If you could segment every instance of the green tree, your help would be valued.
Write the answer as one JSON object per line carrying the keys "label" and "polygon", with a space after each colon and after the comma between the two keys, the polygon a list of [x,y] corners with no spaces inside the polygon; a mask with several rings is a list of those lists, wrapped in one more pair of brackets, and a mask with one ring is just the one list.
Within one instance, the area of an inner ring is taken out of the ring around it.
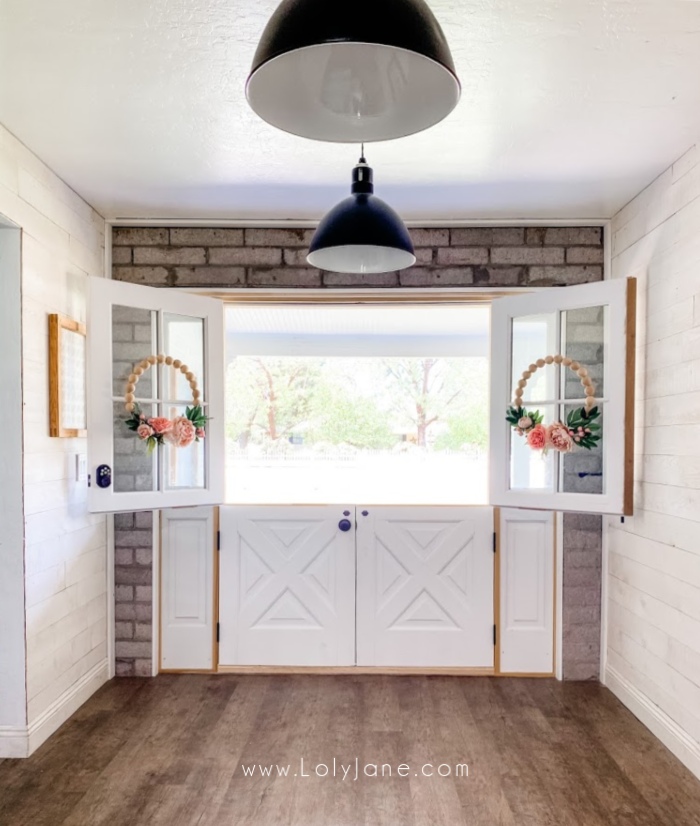
{"label": "green tree", "polygon": [[298,427],[307,421],[310,412],[314,388],[319,376],[319,365],[311,359],[287,357],[235,357],[229,365],[227,373],[227,424],[229,437],[244,444],[251,440],[255,443],[277,442],[287,437]]}

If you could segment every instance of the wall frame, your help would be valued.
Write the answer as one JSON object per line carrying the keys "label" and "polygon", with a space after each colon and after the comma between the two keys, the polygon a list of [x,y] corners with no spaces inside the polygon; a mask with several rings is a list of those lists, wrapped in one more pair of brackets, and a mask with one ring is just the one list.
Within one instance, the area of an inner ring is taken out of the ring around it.
{"label": "wall frame", "polygon": [[49,324],[49,433],[50,437],[67,438],[85,437],[87,433],[86,364],[86,325],[59,314],[50,314],[48,318]]}

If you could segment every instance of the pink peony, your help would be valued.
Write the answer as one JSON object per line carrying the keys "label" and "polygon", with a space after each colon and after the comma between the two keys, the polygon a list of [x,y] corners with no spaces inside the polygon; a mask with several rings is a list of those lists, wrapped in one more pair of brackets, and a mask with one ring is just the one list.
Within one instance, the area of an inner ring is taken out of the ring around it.
{"label": "pink peony", "polygon": [[193,423],[187,417],[181,416],[175,418],[172,423],[172,428],[165,436],[167,442],[179,448],[183,448],[188,446],[194,441],[196,434],[196,429]]}
{"label": "pink peony", "polygon": [[518,427],[522,430],[528,430],[533,424],[532,418],[528,416],[524,416],[519,419],[518,423]]}
{"label": "pink peony", "polygon": [[547,429],[548,442],[557,450],[563,453],[570,452],[573,447],[573,443],[571,434],[567,427],[560,422],[550,425]]}
{"label": "pink peony", "polygon": [[206,433],[204,428],[201,427],[196,429],[196,436],[201,439],[205,437]]}
{"label": "pink peony", "polygon": [[173,426],[173,423],[170,419],[162,417],[156,417],[148,419],[148,424],[152,427],[155,433],[160,434],[164,434],[170,432]]}
{"label": "pink peony", "polygon": [[545,449],[548,443],[548,438],[547,429],[541,424],[536,424],[527,434],[527,443],[532,450],[541,450]]}
{"label": "pink peony", "polygon": [[152,436],[154,431],[148,424],[142,423],[136,430],[138,436],[143,440],[145,440]]}

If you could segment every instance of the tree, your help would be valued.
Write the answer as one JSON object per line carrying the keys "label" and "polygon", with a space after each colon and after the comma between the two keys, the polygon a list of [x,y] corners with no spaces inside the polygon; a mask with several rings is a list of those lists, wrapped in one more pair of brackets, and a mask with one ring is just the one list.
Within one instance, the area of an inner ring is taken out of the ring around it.
{"label": "tree", "polygon": [[230,437],[244,444],[252,438],[256,443],[277,442],[287,437],[308,418],[311,407],[311,401],[319,373],[318,363],[311,359],[288,357],[237,357],[230,363],[227,374],[227,423]]}
{"label": "tree", "polygon": [[448,410],[456,401],[464,390],[458,379],[461,372],[458,359],[431,358],[394,358],[382,360],[386,376],[389,380],[388,388],[392,397],[392,407],[397,414],[410,422],[416,433],[416,443],[423,448],[427,445],[427,436],[429,428],[438,421],[444,420]]}

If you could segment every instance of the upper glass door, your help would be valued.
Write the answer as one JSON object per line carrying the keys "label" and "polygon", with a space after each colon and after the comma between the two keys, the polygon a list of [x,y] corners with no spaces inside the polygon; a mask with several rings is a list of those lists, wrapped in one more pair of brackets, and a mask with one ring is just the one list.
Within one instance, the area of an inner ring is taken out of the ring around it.
{"label": "upper glass door", "polygon": [[497,505],[620,514],[631,512],[634,364],[634,319],[635,281],[631,279],[544,290],[492,302],[491,424],[491,503]]}
{"label": "upper glass door", "polygon": [[105,279],[90,278],[88,345],[90,506],[92,512],[108,512],[221,503],[223,497],[223,309],[221,301],[174,290],[148,288]]}

